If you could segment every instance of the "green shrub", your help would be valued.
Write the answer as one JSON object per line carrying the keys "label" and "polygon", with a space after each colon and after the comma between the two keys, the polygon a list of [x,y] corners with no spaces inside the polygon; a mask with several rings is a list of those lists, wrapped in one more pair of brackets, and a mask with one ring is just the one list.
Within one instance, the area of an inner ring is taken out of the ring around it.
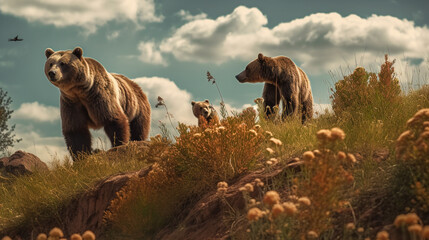
{"label": "green shrub", "polygon": [[356,68],[353,73],[338,81],[335,85],[335,91],[331,97],[333,109],[336,115],[340,116],[345,113],[354,114],[363,114],[367,113],[371,115],[376,119],[379,119],[387,108],[393,104],[399,103],[398,102],[401,91],[399,81],[396,77],[393,65],[395,60],[389,62],[387,54],[385,57],[385,61],[381,66],[380,71],[377,76],[375,73],[369,73],[362,67]]}

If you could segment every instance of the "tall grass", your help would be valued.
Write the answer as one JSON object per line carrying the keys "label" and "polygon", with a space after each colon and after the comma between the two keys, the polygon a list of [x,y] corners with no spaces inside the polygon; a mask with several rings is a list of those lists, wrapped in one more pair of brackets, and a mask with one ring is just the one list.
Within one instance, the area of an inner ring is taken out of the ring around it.
{"label": "tall grass", "polygon": [[54,162],[50,170],[46,172],[36,172],[30,175],[16,177],[8,175],[7,180],[0,182],[0,234],[5,233],[11,230],[22,229],[36,229],[45,224],[54,222],[61,223],[63,216],[59,216],[61,211],[78,194],[86,191],[98,181],[110,175],[125,172],[138,170],[147,165],[147,163],[141,159],[140,151],[135,151],[135,147],[131,147],[126,151],[108,153],[103,153],[87,156],[81,156],[80,160],[72,164],[69,158],[62,163],[58,161]]}

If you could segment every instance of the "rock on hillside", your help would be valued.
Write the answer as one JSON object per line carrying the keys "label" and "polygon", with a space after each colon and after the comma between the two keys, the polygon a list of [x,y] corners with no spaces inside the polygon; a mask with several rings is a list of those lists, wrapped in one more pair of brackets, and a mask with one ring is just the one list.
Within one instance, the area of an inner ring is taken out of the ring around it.
{"label": "rock on hillside", "polygon": [[116,197],[116,193],[133,177],[142,177],[148,174],[152,170],[151,166],[137,172],[127,173],[111,176],[99,182],[89,191],[76,198],[67,208],[62,216],[64,216],[62,229],[63,229],[66,236],[75,233],[82,233],[87,230],[90,230],[95,233],[98,237],[102,236],[103,230],[103,216],[111,201]]}
{"label": "rock on hillside", "polygon": [[8,157],[4,157],[0,159],[0,168],[4,168],[6,172],[18,175],[33,173],[35,171],[48,171],[47,165],[43,162],[36,156],[33,154],[18,150],[15,153]]}

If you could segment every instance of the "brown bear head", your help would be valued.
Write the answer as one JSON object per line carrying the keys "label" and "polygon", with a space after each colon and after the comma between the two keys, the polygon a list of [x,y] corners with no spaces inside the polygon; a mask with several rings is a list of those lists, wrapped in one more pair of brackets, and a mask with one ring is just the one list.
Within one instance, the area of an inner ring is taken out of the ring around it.
{"label": "brown bear head", "polygon": [[212,114],[212,109],[210,105],[209,100],[206,99],[205,101],[197,101],[199,102],[192,101],[192,105],[193,111],[194,116],[198,118],[201,116],[202,116],[206,119],[208,119]]}
{"label": "brown bear head", "polygon": [[272,58],[264,56],[262,53],[258,53],[258,58],[249,63],[246,67],[244,71],[235,76],[238,81],[242,83],[247,82],[253,83],[260,82],[266,82],[267,80],[264,73],[267,71],[267,65],[268,61]]}
{"label": "brown bear head", "polygon": [[86,80],[85,75],[85,65],[83,56],[83,51],[81,47],[77,47],[73,50],[59,51],[56,52],[49,48],[45,50],[45,54],[47,58],[45,65],[45,74],[50,82],[62,90],[66,91],[76,86],[86,84],[83,82],[81,82]]}

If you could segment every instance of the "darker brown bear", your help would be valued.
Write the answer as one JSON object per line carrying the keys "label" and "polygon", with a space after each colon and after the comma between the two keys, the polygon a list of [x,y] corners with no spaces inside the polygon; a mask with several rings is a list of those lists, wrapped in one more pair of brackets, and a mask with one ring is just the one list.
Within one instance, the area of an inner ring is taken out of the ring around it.
{"label": "darker brown bear", "polygon": [[150,127],[150,119],[151,111],[149,102],[146,96],[138,85],[123,75],[107,72],[103,66],[94,59],[83,57],[83,50],[78,47],[72,50],[54,52],[50,47],[45,52],[47,59],[45,66],[45,74],[52,84],[60,89],[60,105],[62,125],[62,130],[66,144],[73,158],[82,152],[91,152],[91,137],[89,128],[98,129],[103,127],[113,146],[124,144],[130,140],[143,140],[148,138]]}
{"label": "darker brown bear", "polygon": [[260,53],[257,58],[246,66],[246,69],[236,76],[237,80],[242,83],[245,82],[265,82],[264,91],[263,90],[264,105],[267,115],[273,112],[272,108],[280,103],[281,99],[283,103],[283,112],[282,117],[298,114],[299,110],[301,111],[302,122],[312,118],[313,112],[313,98],[310,83],[306,74],[290,59],[284,56],[274,57],[273,58],[264,56]]}

